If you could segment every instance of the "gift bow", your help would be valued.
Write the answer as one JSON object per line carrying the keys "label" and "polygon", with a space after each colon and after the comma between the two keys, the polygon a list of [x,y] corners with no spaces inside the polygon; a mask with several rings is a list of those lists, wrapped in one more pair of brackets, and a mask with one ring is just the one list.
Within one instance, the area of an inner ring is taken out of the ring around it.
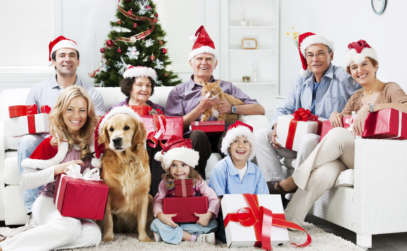
{"label": "gift bow", "polygon": [[[21,105],[9,106],[9,117],[12,118],[23,116],[33,115],[38,114],[38,106],[35,104],[31,105]],[[41,113],[45,113],[49,114],[51,110],[51,108],[47,105],[43,105],[45,106],[41,106],[40,111]]]}
{"label": "gift bow", "polygon": [[311,111],[309,109],[299,108],[293,114],[294,119],[298,121],[317,121],[319,117],[311,113]]}
{"label": "gift bow", "polygon": [[311,113],[310,109],[299,108],[292,114],[294,118],[290,121],[290,123],[287,136],[285,148],[292,150],[298,120],[299,121],[314,121],[318,122],[318,132],[321,126],[317,116]]}
{"label": "gift bow", "polygon": [[292,243],[291,244],[297,247],[304,247],[310,244],[312,240],[308,232],[300,226],[294,223],[285,220],[284,214],[273,214],[272,211],[266,208],[259,205],[257,195],[253,194],[242,194],[244,197],[249,207],[245,207],[240,209],[235,213],[230,213],[225,217],[224,222],[224,226],[226,227],[230,221],[235,222],[239,222],[243,226],[249,227],[252,226],[254,227],[256,239],[257,241],[255,245],[257,247],[261,247],[266,250],[272,250],[270,236],[271,238],[271,232],[272,226],[284,228],[288,228],[295,229],[302,231],[307,234],[307,239],[304,243],[300,244]]}
{"label": "gift bow", "polygon": [[68,167],[69,169],[66,173],[67,176],[74,178],[78,178],[88,180],[99,181],[100,179],[101,181],[100,176],[99,168],[91,168],[93,169],[87,168],[81,174],[81,166],[76,164],[73,164]]}
{"label": "gift bow", "polygon": [[166,131],[166,124],[167,124],[165,115],[159,114],[154,114],[153,117],[154,131],[149,132],[147,136],[148,143],[150,147],[155,148],[156,148],[158,141],[162,147],[162,143],[161,140],[163,139],[165,131]]}

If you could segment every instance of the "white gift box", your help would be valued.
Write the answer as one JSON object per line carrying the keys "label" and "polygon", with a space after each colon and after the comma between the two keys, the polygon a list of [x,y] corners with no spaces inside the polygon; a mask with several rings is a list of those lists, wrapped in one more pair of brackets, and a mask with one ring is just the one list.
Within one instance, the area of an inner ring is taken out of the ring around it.
{"label": "white gift box", "polygon": [[[241,225],[239,222],[234,222],[230,221],[225,228],[226,239],[228,247],[247,247],[254,246],[257,240],[256,239],[255,231],[253,226],[246,227]],[[240,209],[247,207],[249,206],[242,194],[225,194],[221,201],[221,206],[224,220],[229,213],[236,213]],[[259,205],[271,210],[273,214],[284,214],[284,211],[280,195],[266,194],[257,195]],[[272,246],[288,242],[289,240],[288,232],[286,228],[272,227],[270,237]]]}
{"label": "white gift box", "polygon": [[298,151],[300,149],[302,138],[305,135],[310,133],[317,134],[318,132],[318,121],[297,121],[296,129],[293,136],[294,138],[292,145],[292,148],[287,147],[287,137],[293,135],[289,135],[289,130],[291,121],[294,117],[290,115],[279,116],[277,122],[277,139],[278,143],[284,147],[294,151]]}
{"label": "white gift box", "polygon": [[49,133],[49,121],[48,119],[49,115],[45,113],[39,113],[39,114],[9,118],[7,120],[7,126],[6,130],[8,130],[12,136],[20,136],[28,134]]}

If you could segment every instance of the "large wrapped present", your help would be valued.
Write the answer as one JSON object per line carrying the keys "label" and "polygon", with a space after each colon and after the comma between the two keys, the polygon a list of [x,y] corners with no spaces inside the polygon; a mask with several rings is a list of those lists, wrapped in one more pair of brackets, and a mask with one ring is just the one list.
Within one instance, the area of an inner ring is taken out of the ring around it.
{"label": "large wrapped present", "polygon": [[63,174],[58,177],[57,186],[54,196],[54,201],[57,208],[63,216],[86,219],[102,220],[104,217],[105,209],[108,196],[108,187],[102,180],[88,180],[83,178],[71,177]]}
{"label": "large wrapped present", "polygon": [[193,196],[194,191],[193,186],[193,179],[176,179],[174,183],[175,185],[175,196],[178,197],[189,197]]}
{"label": "large wrapped present", "polygon": [[206,132],[224,132],[225,130],[225,121],[195,121],[191,122],[191,130],[200,130]]}
{"label": "large wrapped present", "polygon": [[10,119],[7,121],[7,130],[9,130],[12,136],[20,136],[28,134],[49,133],[49,125],[48,114],[51,110],[49,106],[42,106],[40,109],[40,113],[38,113],[38,108],[35,104],[33,105],[23,105],[9,106],[9,115]]}
{"label": "large wrapped present", "polygon": [[292,244],[301,247],[307,246],[311,241],[310,235],[301,227],[294,223],[286,221],[280,195],[262,194],[263,195],[245,194],[227,194],[222,197],[221,205],[225,229],[227,245],[229,247],[247,247],[252,246],[261,247],[267,250],[272,250],[271,245],[284,243],[289,241],[288,232],[286,228],[296,229],[307,233],[307,240],[302,244]]}
{"label": "large wrapped present", "polygon": [[146,129],[147,133],[147,138],[151,147],[155,147],[157,144],[157,142],[161,142],[163,140],[167,140],[174,136],[183,138],[183,116],[165,116],[161,114],[154,114],[156,115],[141,116],[141,119]]}
{"label": "large wrapped present", "polygon": [[[331,124],[329,120],[325,120],[321,122],[320,136],[320,140],[333,128],[334,128]],[[342,121],[344,129],[345,128],[349,128],[349,130],[352,130],[354,118],[350,115],[345,115],[347,116],[343,116]]]}
{"label": "large wrapped present", "polygon": [[199,219],[193,213],[198,213],[202,214],[208,212],[208,198],[205,196],[195,196],[193,197],[168,197],[163,199],[163,212],[166,214],[177,214],[172,218],[174,222],[179,223],[194,223]]}
{"label": "large wrapped present", "polygon": [[362,136],[364,138],[388,138],[403,139],[407,139],[407,114],[391,108],[386,108],[388,109],[383,109],[376,112],[371,112],[366,119]]}
{"label": "large wrapped present", "polygon": [[319,134],[320,122],[317,116],[313,115],[310,111],[300,108],[291,115],[280,116],[277,121],[277,141],[284,147],[291,150],[298,151],[301,145],[301,141],[303,136],[310,133]]}

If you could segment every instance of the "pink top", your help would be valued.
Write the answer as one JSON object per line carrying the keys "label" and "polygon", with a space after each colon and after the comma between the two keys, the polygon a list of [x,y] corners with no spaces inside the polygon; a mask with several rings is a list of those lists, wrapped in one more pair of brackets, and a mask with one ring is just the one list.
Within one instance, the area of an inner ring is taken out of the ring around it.
{"label": "pink top", "polygon": [[[203,180],[199,181],[197,181],[196,186],[195,184],[194,190],[198,191],[202,196],[206,196],[208,199],[209,203],[208,207],[208,211],[211,212],[217,217],[220,205],[219,200],[214,190],[208,186],[206,182]],[[157,217],[158,213],[162,212],[162,200],[166,197],[167,197],[169,191],[168,190],[163,179],[160,183],[159,186],[158,191],[154,198],[154,203],[153,207],[154,217]]]}

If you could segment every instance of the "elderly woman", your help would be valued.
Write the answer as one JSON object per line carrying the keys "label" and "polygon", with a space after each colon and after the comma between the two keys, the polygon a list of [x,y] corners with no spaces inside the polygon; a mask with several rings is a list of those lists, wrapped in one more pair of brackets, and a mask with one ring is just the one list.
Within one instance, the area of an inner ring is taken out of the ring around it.
{"label": "elderly woman", "polygon": [[[111,107],[124,106],[122,105],[131,106],[144,107],[148,114],[160,113],[164,113],[164,109],[161,105],[156,104],[149,100],[153,93],[155,84],[157,80],[157,74],[153,68],[141,66],[129,66],[123,74],[124,79],[120,82],[121,90],[126,96],[126,99],[118,104]],[[160,163],[153,159],[156,152],[161,150],[160,146],[153,148],[147,145],[147,150],[149,155],[151,176],[150,194],[155,195],[157,191],[158,185],[161,180],[161,177],[163,170]]]}
{"label": "elderly woman", "polygon": [[[348,101],[345,107],[341,113],[332,113],[330,117],[331,124],[334,126],[317,146],[310,155],[294,172],[292,176],[278,183],[282,191],[292,191],[298,188],[287,207],[286,211],[286,215],[289,220],[299,223],[303,222],[307,213],[317,199],[326,191],[332,188],[340,172],[345,169],[354,167],[354,142],[355,136],[361,136],[364,126],[364,122],[369,112],[372,112],[387,108],[393,108],[403,112],[407,112],[407,96],[397,83],[389,82],[385,83],[376,78],[376,74],[378,69],[378,63],[375,51],[363,39],[348,45],[349,50],[347,56],[347,71],[351,74],[352,78],[360,84],[362,88],[354,93]],[[342,116],[351,114],[356,111],[356,115],[353,127],[353,132],[342,127]]]}

